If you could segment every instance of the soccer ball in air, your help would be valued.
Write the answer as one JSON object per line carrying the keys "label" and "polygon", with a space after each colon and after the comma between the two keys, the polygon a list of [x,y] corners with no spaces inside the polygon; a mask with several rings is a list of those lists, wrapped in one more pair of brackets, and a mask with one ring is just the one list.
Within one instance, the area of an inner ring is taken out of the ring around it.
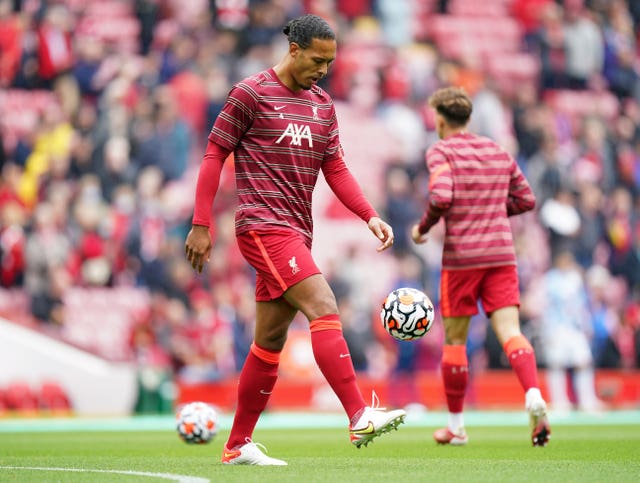
{"label": "soccer ball in air", "polygon": [[394,290],[387,296],[382,305],[380,315],[382,324],[386,331],[393,337],[399,340],[414,340],[420,338],[426,334],[432,326],[434,320],[435,312],[433,304],[427,295],[418,289],[404,287]]}
{"label": "soccer ball in air", "polygon": [[211,406],[203,402],[191,402],[181,407],[176,415],[176,427],[179,437],[188,444],[202,444],[210,442],[217,433],[218,429],[218,416],[216,410]]}

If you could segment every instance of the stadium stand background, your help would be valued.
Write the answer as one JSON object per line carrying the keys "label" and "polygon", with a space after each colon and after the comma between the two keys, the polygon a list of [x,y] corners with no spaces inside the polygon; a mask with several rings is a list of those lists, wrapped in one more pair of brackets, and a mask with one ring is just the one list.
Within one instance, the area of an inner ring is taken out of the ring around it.
{"label": "stadium stand background", "polygon": [[[513,220],[522,285],[524,330],[539,345],[540,316],[545,307],[541,282],[555,253],[569,247],[580,265],[590,302],[586,325],[598,367],[636,374],[640,364],[640,85],[638,66],[640,7],[632,0],[495,0],[489,3],[472,0],[314,0],[210,1],[146,0],[0,0],[0,254],[0,316],[113,361],[135,361],[143,376],[138,411],[171,410],[157,395],[164,382],[177,382],[179,387],[233,380],[247,352],[254,318],[252,276],[234,244],[233,221],[235,199],[232,162],[227,162],[214,208],[216,224],[214,252],[203,274],[197,277],[184,259],[183,242],[190,225],[195,178],[208,132],[233,82],[276,63],[287,44],[280,27],[291,17],[310,11],[328,19],[339,34],[338,58],[323,86],[336,100],[346,160],[372,202],[393,224],[397,239],[392,254],[377,254],[364,226],[335,200],[321,179],[315,198],[316,234],[313,250],[335,289],[356,368],[375,380],[403,381],[438,367],[441,332],[437,326],[425,340],[411,346],[396,344],[381,332],[377,319],[379,300],[398,284],[420,285],[437,300],[442,231],[435,230],[427,247],[412,248],[406,230],[420,215],[426,194],[425,150],[436,138],[426,99],[439,85],[463,85],[474,98],[473,129],[507,146],[529,178],[539,199],[536,211]],[[506,367],[501,351],[483,316],[478,316],[468,346],[475,374]],[[305,337],[305,320],[295,320],[282,369],[283,377],[317,377]],[[419,399],[410,387],[398,391],[398,405]]]}

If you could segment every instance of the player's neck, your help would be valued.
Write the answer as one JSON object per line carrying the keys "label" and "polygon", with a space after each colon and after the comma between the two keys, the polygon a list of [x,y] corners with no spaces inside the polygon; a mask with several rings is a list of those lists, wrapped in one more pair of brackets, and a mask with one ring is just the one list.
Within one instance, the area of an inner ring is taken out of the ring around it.
{"label": "player's neck", "polygon": [[296,93],[303,89],[296,83],[293,77],[290,73],[288,67],[286,59],[284,59],[273,67],[274,71],[281,83],[288,87],[292,91]]}
{"label": "player's neck", "polygon": [[467,133],[467,128],[468,127],[465,126],[461,127],[454,127],[456,128],[445,127],[445,128],[442,133],[442,139],[446,139],[456,135],[465,134]]}

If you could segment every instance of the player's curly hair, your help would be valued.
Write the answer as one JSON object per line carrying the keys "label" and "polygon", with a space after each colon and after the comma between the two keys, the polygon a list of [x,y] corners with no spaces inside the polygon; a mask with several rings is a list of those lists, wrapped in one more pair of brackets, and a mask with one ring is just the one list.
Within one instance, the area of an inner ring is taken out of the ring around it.
{"label": "player's curly hair", "polygon": [[429,101],[429,105],[445,118],[448,124],[455,127],[462,126],[469,121],[473,108],[471,99],[464,89],[457,87],[447,87],[439,89],[430,96]]}
{"label": "player's curly hair", "polygon": [[326,40],[335,40],[336,36],[334,32],[326,21],[320,17],[312,14],[307,14],[289,21],[283,29],[283,33],[287,35],[289,43],[296,43],[303,49],[308,48],[314,38]]}

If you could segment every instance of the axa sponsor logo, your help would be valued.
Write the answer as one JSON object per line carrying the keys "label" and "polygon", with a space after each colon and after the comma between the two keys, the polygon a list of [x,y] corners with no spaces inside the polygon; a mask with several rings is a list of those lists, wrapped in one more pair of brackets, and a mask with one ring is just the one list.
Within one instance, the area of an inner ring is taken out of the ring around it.
{"label": "axa sponsor logo", "polygon": [[276,141],[276,144],[280,144],[285,138],[290,138],[290,144],[296,146],[302,146],[302,140],[306,139],[310,148],[314,147],[313,146],[313,141],[310,128],[308,125],[304,124],[289,123],[284,131],[281,135]]}

